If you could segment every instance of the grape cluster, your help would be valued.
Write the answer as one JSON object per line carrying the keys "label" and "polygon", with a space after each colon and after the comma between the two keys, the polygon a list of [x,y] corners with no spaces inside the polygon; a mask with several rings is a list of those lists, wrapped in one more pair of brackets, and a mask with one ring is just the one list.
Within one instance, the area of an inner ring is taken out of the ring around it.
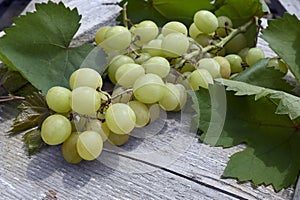
{"label": "grape cluster", "polygon": [[[179,21],[172,21],[165,24],[161,29],[152,21],[146,20],[134,25],[129,29],[123,26],[106,26],[99,29],[95,36],[95,43],[109,55],[107,71],[108,78],[115,86],[113,92],[102,91],[103,81],[101,75],[95,70],[88,68],[82,68],[77,70],[71,75],[69,80],[71,90],[58,86],[52,87],[46,95],[46,101],[49,107],[54,113],[42,122],[41,135],[44,142],[50,145],[62,144],[62,153],[65,160],[71,163],[78,163],[82,160],[94,160],[101,154],[103,143],[107,141],[118,146],[127,142],[133,129],[147,126],[159,116],[160,109],[176,112],[182,110],[187,102],[188,96],[187,90],[207,89],[209,84],[213,84],[215,78],[225,78],[229,79],[246,68],[252,66],[265,56],[263,51],[256,47],[248,47],[246,37],[241,33],[231,35],[234,29],[232,21],[226,16],[217,17],[208,10],[200,10],[194,14],[194,21],[189,28]],[[281,60],[271,59],[268,64],[286,73],[286,66]]]}

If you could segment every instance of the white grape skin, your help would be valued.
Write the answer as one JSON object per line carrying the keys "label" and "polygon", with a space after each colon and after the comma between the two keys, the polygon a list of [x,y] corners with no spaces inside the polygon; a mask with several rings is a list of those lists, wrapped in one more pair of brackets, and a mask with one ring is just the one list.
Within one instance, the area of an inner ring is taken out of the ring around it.
{"label": "white grape skin", "polygon": [[195,39],[195,41],[203,47],[205,47],[209,45],[210,45],[213,40],[211,36],[205,33],[201,33],[197,35]]}
{"label": "white grape skin", "polygon": [[212,58],[204,58],[200,60],[199,61],[197,64],[197,68],[202,69],[206,69],[211,75],[213,79],[218,78],[222,77],[221,76],[221,71],[220,66],[218,62]]}
{"label": "white grape skin", "polygon": [[231,69],[229,61],[225,58],[220,56],[217,56],[212,59],[216,60],[219,63],[220,67],[220,73],[222,78],[224,78],[229,79],[231,74]]}
{"label": "white grape skin", "polygon": [[176,109],[178,107],[180,99],[180,92],[179,90],[174,84],[170,83],[166,83],[165,91],[163,96],[158,103],[164,110],[168,111],[172,111]]}
{"label": "white grape skin", "polygon": [[114,57],[110,62],[108,68],[108,73],[109,79],[110,79],[112,83],[116,84],[117,80],[116,82],[115,74],[118,68],[124,64],[131,63],[135,63],[133,59],[131,57],[124,55],[118,55]]}
{"label": "white grape skin", "polygon": [[149,105],[148,105],[150,117],[150,123],[154,122],[155,120],[159,118],[161,109],[160,105],[157,103]]}
{"label": "white grape skin", "polygon": [[135,100],[133,101],[128,102],[128,104],[134,112],[136,116],[136,127],[142,127],[148,124],[150,120],[150,115],[148,107],[144,104],[138,101]]}
{"label": "white grape skin", "polygon": [[199,90],[199,86],[200,87],[207,89],[208,89],[209,84],[213,84],[213,79],[210,73],[205,69],[197,69],[193,71],[189,77],[188,80],[192,89],[195,90]]}
{"label": "white grape skin", "polygon": [[281,59],[275,58],[271,58],[268,63],[267,67],[274,67],[275,69],[280,71],[285,74],[288,72],[288,68],[286,64],[287,63],[284,63]]}
{"label": "white grape skin", "polygon": [[150,58],[145,62],[141,65],[144,67],[146,73],[149,73],[156,74],[162,78],[166,77],[169,74],[170,70],[170,65],[168,61],[168,60],[163,57],[155,56]]}
{"label": "white grape skin", "polygon": [[79,134],[78,140],[76,144],[77,151],[80,157],[85,160],[93,160],[97,158],[101,154],[103,147],[103,142],[101,136],[97,132],[93,131],[85,131]]}
{"label": "white grape skin", "polygon": [[163,36],[166,36],[171,33],[180,33],[186,36],[187,36],[188,31],[185,25],[182,23],[178,21],[172,21],[167,23],[162,27],[162,29],[161,33],[162,31]]}
{"label": "white grape skin", "polygon": [[71,101],[71,91],[68,89],[63,87],[57,86],[53,86],[55,87],[50,88],[47,93],[45,98],[46,98],[47,105],[48,105],[50,109],[56,112],[61,113],[66,113],[70,111],[71,109],[70,103]]}
{"label": "white grape skin", "polygon": [[108,141],[112,144],[116,146],[120,146],[124,144],[129,140],[130,136],[129,134],[122,134],[122,135],[111,132],[110,133],[108,137]]}
{"label": "white grape skin", "polygon": [[263,50],[259,48],[255,47],[251,48],[250,48],[245,58],[246,63],[250,66],[254,65],[255,64],[260,60],[266,57],[265,56],[265,55]]}
{"label": "white grape skin", "polygon": [[238,55],[234,54],[230,54],[224,57],[229,61],[231,69],[231,73],[238,73],[242,71],[243,71],[242,62],[242,58]]}
{"label": "white grape skin", "polygon": [[96,89],[98,88],[101,89],[103,84],[103,81],[100,74],[95,70],[90,68],[80,68],[72,73],[69,80],[70,85],[71,89],[74,89],[79,87],[84,86],[90,87]]}
{"label": "white grape skin", "polygon": [[162,39],[154,39],[152,40],[143,46],[143,52],[147,52],[148,53],[152,56],[159,56],[163,55],[162,46],[161,48],[162,43]]}
{"label": "white grape skin", "polygon": [[162,39],[161,47],[163,50],[166,57],[172,57],[170,58],[182,56],[185,52],[186,53],[189,47],[189,42],[188,37],[180,33],[170,33]]}
{"label": "white grape skin", "polygon": [[209,34],[215,32],[218,26],[218,20],[216,16],[211,12],[206,10],[201,10],[197,12],[196,12],[193,19],[196,26],[201,32]]}
{"label": "white grape skin", "polygon": [[104,35],[104,42],[103,40],[104,45],[111,49],[116,50],[123,50],[129,47],[129,46],[131,42],[131,34],[129,30],[125,27],[121,26],[113,26],[106,31]]}
{"label": "white grape skin", "polygon": [[72,130],[71,123],[67,118],[62,115],[58,114],[54,114],[46,118],[43,122],[41,128],[41,136],[44,142],[49,145],[57,145],[63,143],[70,135]]}
{"label": "white grape skin", "polygon": [[187,91],[185,87],[181,84],[175,84],[175,85],[177,88],[179,92],[179,102],[178,106],[174,109],[174,111],[178,111],[182,110],[185,105],[187,101]]}
{"label": "white grape skin", "polygon": [[76,144],[78,139],[79,133],[75,132],[74,131],[62,145],[62,154],[65,160],[69,163],[73,164],[77,164],[82,161],[82,159],[79,155],[77,151]]}
{"label": "white grape skin", "polygon": [[106,26],[99,28],[95,35],[95,42],[97,45],[101,45],[101,43],[105,40],[104,36],[105,38],[105,34],[107,30],[111,28],[110,26]]}
{"label": "white grape skin", "polygon": [[145,74],[145,72],[144,68],[140,65],[132,63],[128,63],[130,64],[124,64],[117,69],[115,76],[116,80],[118,84],[125,88],[131,88],[137,79]]}
{"label": "white grape skin", "polygon": [[121,103],[115,103],[117,104],[113,104],[107,109],[105,117],[106,123],[109,129],[113,132],[117,134],[128,134],[134,129],[136,122],[136,117],[134,112],[130,107],[129,105]]}
{"label": "white grape skin", "polygon": [[154,74],[147,74],[137,79],[133,86],[133,93],[134,95],[137,100],[143,103],[150,104],[158,102],[162,97],[164,92],[165,86],[165,85],[162,79],[158,75]]}
{"label": "white grape skin", "polygon": [[192,23],[189,28],[189,34],[192,39],[195,39],[197,36],[198,35],[202,33],[196,26],[195,23]]}
{"label": "white grape skin", "polygon": [[220,16],[216,18],[218,19],[218,27],[216,31],[217,35],[221,37],[224,37],[228,35],[227,29],[225,28],[232,28],[233,25],[231,19],[226,16]]}
{"label": "white grape skin", "polygon": [[98,133],[101,137],[103,142],[105,142],[106,141],[108,136],[110,132],[110,131],[107,126],[105,122],[104,123],[97,119],[91,119],[91,121],[90,119],[86,125],[86,130],[89,131],[94,131]]}
{"label": "white grape skin", "polygon": [[148,60],[150,57],[151,59],[151,55],[148,53],[140,53],[139,56],[134,59],[136,64],[142,64]]}
{"label": "white grape skin", "polygon": [[73,110],[79,114],[84,115],[95,116],[97,111],[100,107],[101,103],[101,99],[100,95],[95,89],[88,87],[78,87],[72,91],[71,106]]}
{"label": "white grape skin", "polygon": [[157,26],[153,21],[149,20],[145,20],[136,25],[132,31],[135,35],[139,37],[138,45],[139,44],[143,44],[148,42],[151,40],[155,39],[159,32],[159,30]]}

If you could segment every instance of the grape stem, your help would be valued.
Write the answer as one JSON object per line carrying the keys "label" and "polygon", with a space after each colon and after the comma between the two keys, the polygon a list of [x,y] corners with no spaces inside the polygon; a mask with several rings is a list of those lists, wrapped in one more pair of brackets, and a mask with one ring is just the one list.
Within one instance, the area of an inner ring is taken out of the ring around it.
{"label": "grape stem", "polygon": [[123,94],[132,93],[133,91],[133,89],[128,89],[116,95],[111,97],[111,100],[113,100],[123,95]]}
{"label": "grape stem", "polygon": [[25,97],[19,96],[10,95],[6,96],[0,96],[0,102],[5,102],[15,100],[25,100]]}
{"label": "grape stem", "polygon": [[129,20],[127,16],[127,3],[129,2],[125,2],[123,6],[123,10],[122,15],[123,13],[123,22],[125,27],[128,28],[128,24]]}
{"label": "grape stem", "polygon": [[242,33],[246,32],[249,26],[250,26],[255,22],[257,21],[255,17],[253,21],[253,19],[247,22],[247,23],[240,27],[236,29],[233,29],[231,33],[220,41],[220,42],[214,45],[210,45],[206,47],[203,48],[203,52],[210,52],[210,51],[224,48],[225,45],[231,40],[239,34]]}

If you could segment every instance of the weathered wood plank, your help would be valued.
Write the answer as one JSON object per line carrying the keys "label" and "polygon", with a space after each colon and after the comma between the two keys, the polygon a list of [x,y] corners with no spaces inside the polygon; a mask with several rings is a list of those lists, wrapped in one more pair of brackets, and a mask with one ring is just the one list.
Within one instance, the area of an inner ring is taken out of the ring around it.
{"label": "weathered wood plank", "polygon": [[[230,156],[235,152],[241,150],[242,146],[229,149],[214,148],[198,143],[194,134],[190,134],[181,130],[181,123],[171,118],[163,125],[163,130],[156,133],[153,137],[139,138],[132,138],[122,149],[117,149],[115,154],[110,153],[109,146],[106,146],[107,151],[102,154],[98,161],[84,162],[78,165],[69,165],[62,159],[59,147],[50,147],[30,159],[27,158],[22,148],[21,136],[10,138],[3,136],[16,112],[14,105],[4,107],[4,104],[0,104],[0,121],[1,125],[0,138],[0,153],[1,157],[0,164],[0,192],[2,199],[40,199],[49,194],[51,190],[56,191],[58,199],[276,199],[291,199],[293,192],[292,188],[276,193],[269,187],[261,187],[255,188],[250,184],[239,184],[233,179],[221,179],[220,177]],[[77,34],[77,43],[90,41],[98,28],[103,25],[114,24],[116,15],[120,8],[115,5],[103,5],[99,6],[101,1],[91,1],[87,4],[79,0],[67,0],[63,2],[72,7],[78,7],[79,12],[83,15],[81,28]],[[167,158],[175,158],[170,162],[166,162]],[[32,3],[27,10],[33,10]],[[144,132],[137,131],[136,136]]]}
{"label": "weathered wood plank", "polygon": [[291,14],[295,14],[298,18],[299,20],[300,18],[300,0],[278,0],[281,4],[286,10],[287,12]]}

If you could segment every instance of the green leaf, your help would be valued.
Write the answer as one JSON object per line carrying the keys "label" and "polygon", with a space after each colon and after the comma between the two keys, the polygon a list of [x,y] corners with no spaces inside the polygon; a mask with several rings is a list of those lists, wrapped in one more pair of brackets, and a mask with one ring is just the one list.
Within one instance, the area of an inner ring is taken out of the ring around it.
{"label": "green leaf", "polygon": [[263,12],[262,5],[260,1],[261,0],[248,0],[244,1],[236,0],[226,0],[221,2],[223,3],[217,2],[219,7],[215,12],[218,16],[224,15],[228,17],[232,20],[234,27],[238,27],[244,24],[249,21],[255,16],[260,18],[261,17],[266,13]]}
{"label": "green leaf", "polygon": [[233,80],[244,82],[249,84],[268,88],[276,90],[279,90],[290,93],[293,88],[291,85],[286,82],[283,78],[286,74],[282,72],[273,68],[274,67],[268,67],[267,68],[269,59],[262,59],[262,60],[240,73]]}
{"label": "green leaf", "polygon": [[[235,28],[241,26],[249,21],[253,19],[253,17],[257,17],[260,18],[265,15],[263,8],[265,9],[260,0],[248,0],[244,1],[236,0],[224,0],[220,1],[217,1],[216,4],[218,8],[215,12],[216,16],[221,16],[223,15],[229,17],[232,21]],[[257,32],[257,28],[255,24],[253,24],[253,25],[249,27],[245,34],[246,37],[248,42],[248,46],[252,47],[256,45]]]}
{"label": "green leaf", "polygon": [[[212,10],[213,6],[210,0],[203,0],[199,1],[189,0],[184,1],[178,0],[151,0],[147,1],[141,0],[124,0],[119,4],[123,7],[124,3],[128,1],[127,8],[127,13],[128,17],[133,23],[137,23],[141,21],[146,19],[150,19],[156,22],[161,27],[167,22],[171,20],[179,20],[189,26],[192,22],[194,13],[201,9]],[[123,22],[122,16],[118,19]]]}
{"label": "green leaf", "polygon": [[275,20],[269,20],[269,24],[267,28],[262,31],[262,38],[269,43],[269,45],[273,51],[277,53],[287,64],[289,68],[296,78],[299,83],[300,81],[300,31],[299,26],[300,28],[300,22],[295,15],[290,15],[292,14],[285,13],[283,18],[279,18]]}
{"label": "green leaf", "polygon": [[295,96],[291,94],[283,92],[283,91],[274,90],[262,87],[256,86],[241,82],[237,81],[229,80],[221,79],[222,84],[226,85],[228,91],[236,91],[235,95],[241,96],[246,95],[255,95],[255,100],[259,100],[261,98],[265,97],[269,99],[270,101],[275,100],[277,101],[272,103],[276,104],[278,106],[276,110],[276,114],[283,114],[286,115],[287,113],[292,120],[298,118],[300,115],[300,97]]}
{"label": "green leaf", "polygon": [[33,129],[33,130],[26,132],[23,136],[24,142],[26,147],[28,151],[28,154],[31,155],[35,153],[41,149],[45,144],[42,139],[41,137],[40,130],[38,129]]}
{"label": "green leaf", "polygon": [[0,95],[8,95],[8,93],[12,93],[16,91],[22,87],[27,84],[27,82],[18,72],[10,70],[5,64],[1,63],[0,64]]}
{"label": "green leaf", "polygon": [[15,119],[12,126],[12,129],[7,132],[10,134],[19,133],[27,130],[32,128],[39,127],[45,118],[50,115],[50,111],[43,96],[39,93],[34,93],[33,95],[29,96],[23,101],[19,107],[21,111]]}
{"label": "green leaf", "polygon": [[76,9],[71,10],[67,8],[61,3],[57,4],[50,1],[46,4],[36,4],[36,12],[32,13],[28,13],[24,16],[19,17],[14,20],[15,25],[5,30],[6,35],[0,38],[0,59],[13,69],[18,71],[34,86],[45,94],[50,87],[57,85],[68,87],[68,79],[71,73],[80,66],[84,59],[94,47],[90,43],[79,47],[70,47],[71,40],[80,26],[79,22],[81,18]]}
{"label": "green leaf", "polygon": [[[226,90],[224,86],[216,84],[210,87],[210,91],[198,90],[197,95],[200,111],[200,128],[205,134],[201,135],[201,140],[208,144],[216,146],[231,147],[239,144],[246,143],[248,148],[231,156],[230,160],[223,174],[223,177],[229,177],[238,179],[240,181],[251,181],[256,185],[272,185],[278,191],[295,183],[300,167],[300,161],[299,157],[300,149],[298,142],[300,139],[300,126],[293,121],[286,115],[279,115],[275,114],[278,106],[269,95],[262,95],[258,100],[253,96],[237,96],[232,92],[227,91],[225,97],[225,106],[223,98],[214,95]],[[264,91],[259,87],[240,82],[225,80],[224,85],[232,85],[229,89],[239,90],[239,95],[254,95]],[[290,99],[292,95],[288,95],[280,99]],[[226,114],[226,117],[212,117],[215,116],[222,116]],[[240,84],[243,86],[234,87]],[[277,91],[273,93],[279,94]]]}

